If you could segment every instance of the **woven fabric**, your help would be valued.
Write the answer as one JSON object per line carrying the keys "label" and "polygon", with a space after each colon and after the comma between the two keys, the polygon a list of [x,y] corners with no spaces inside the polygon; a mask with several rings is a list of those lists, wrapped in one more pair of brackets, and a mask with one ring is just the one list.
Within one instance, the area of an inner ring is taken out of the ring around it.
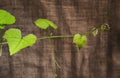
{"label": "woven fabric", "polygon": [[33,33],[37,35],[38,37],[42,36],[47,35],[47,34],[49,30],[45,31],[38,28],[34,25],[33,21],[34,21],[39,18],[45,18],[49,19],[53,21],[57,24],[58,28],[57,30],[50,30],[53,34],[54,35],[65,35],[69,34],[82,33],[94,27],[96,27],[103,23],[107,23],[111,26],[111,30],[107,32],[103,32],[99,33],[97,37],[94,37],[91,35],[88,36],[87,45],[80,49],[80,50],[72,43],[72,39],[70,38],[57,39],[53,39],[51,44],[49,39],[42,40],[38,40],[32,47],[28,47],[22,50],[18,53],[12,56],[9,56],[9,53],[7,45],[3,46],[3,54],[0,58],[0,78],[54,78],[54,63],[53,52],[55,53],[55,57],[60,67],[57,67],[56,71],[57,77],[55,78],[120,78],[120,55],[119,51],[120,45],[120,29],[119,25],[120,19],[120,1],[118,0],[10,0],[4,1],[6,0],[0,0],[0,9],[5,9],[12,13],[14,15],[15,15],[17,20],[15,24],[10,26],[7,26],[7,29],[11,27],[15,27],[21,29],[23,35],[25,35],[29,33]]}

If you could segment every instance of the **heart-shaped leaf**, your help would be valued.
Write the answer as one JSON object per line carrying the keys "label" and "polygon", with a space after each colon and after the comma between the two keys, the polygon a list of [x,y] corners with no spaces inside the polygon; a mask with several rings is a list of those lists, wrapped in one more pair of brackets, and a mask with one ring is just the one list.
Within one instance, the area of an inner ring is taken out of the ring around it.
{"label": "heart-shaped leaf", "polygon": [[55,24],[51,21],[47,19],[44,19],[40,18],[35,21],[36,26],[37,26],[42,29],[48,29],[46,28],[51,27],[55,29],[57,28],[57,25]]}
{"label": "heart-shaped leaf", "polygon": [[21,32],[19,29],[11,28],[9,29],[5,32],[5,33],[3,37],[4,38],[6,39],[9,47],[10,55],[12,55],[16,53],[22,49],[28,46],[32,46],[36,41],[37,39],[35,35],[31,34],[28,35],[24,37],[22,37]]}
{"label": "heart-shaped leaf", "polygon": [[0,9],[0,25],[8,24],[12,24],[15,23],[15,17],[11,14],[8,12],[4,10]]}
{"label": "heart-shaped leaf", "polygon": [[77,46],[78,44],[79,49],[80,48],[86,44],[87,40],[87,39],[86,35],[76,34],[75,33],[73,40],[73,44],[74,42]]}

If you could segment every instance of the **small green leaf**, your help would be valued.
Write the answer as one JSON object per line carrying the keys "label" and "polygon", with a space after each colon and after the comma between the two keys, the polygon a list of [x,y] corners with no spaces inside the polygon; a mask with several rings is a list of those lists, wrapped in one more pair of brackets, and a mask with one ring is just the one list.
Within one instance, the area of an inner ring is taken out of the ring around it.
{"label": "small green leaf", "polygon": [[87,40],[87,39],[86,35],[76,34],[75,33],[73,40],[73,44],[74,42],[77,46],[78,44],[79,49],[80,48],[86,44]]}
{"label": "small green leaf", "polygon": [[35,43],[37,39],[35,35],[31,34],[28,35],[24,37],[22,37],[21,32],[19,29],[11,28],[9,29],[5,32],[5,33],[3,37],[4,38],[6,39],[9,47],[10,55],[12,55],[16,53],[22,49],[26,47],[31,46]]}
{"label": "small green leaf", "polygon": [[4,10],[1,10],[0,8],[0,25],[8,24],[12,24],[15,23],[15,17],[11,14],[8,12]]}
{"label": "small green leaf", "polygon": [[45,19],[39,18],[41,19],[37,19],[35,22],[36,26],[37,26],[42,29],[48,29],[46,28],[51,27],[55,29],[57,28],[56,24],[55,24],[51,21],[47,19]]}
{"label": "small green leaf", "polygon": [[0,25],[0,29],[4,29],[5,27],[6,26]]}
{"label": "small green leaf", "polygon": [[110,30],[110,28],[108,24],[102,24],[100,27],[101,30]]}
{"label": "small green leaf", "polygon": [[94,31],[92,33],[95,37],[98,33],[98,29],[93,28],[92,30]]}

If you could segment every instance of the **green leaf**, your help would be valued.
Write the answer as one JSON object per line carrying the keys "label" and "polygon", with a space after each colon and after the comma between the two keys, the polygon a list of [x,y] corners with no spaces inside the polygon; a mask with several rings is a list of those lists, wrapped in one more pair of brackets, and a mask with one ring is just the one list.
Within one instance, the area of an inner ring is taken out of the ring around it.
{"label": "green leaf", "polygon": [[78,45],[79,48],[83,47],[86,43],[87,42],[87,38],[86,35],[76,34],[75,34],[73,38],[73,44],[74,42],[77,46]]}
{"label": "green leaf", "polygon": [[35,35],[31,34],[28,35],[24,37],[22,37],[21,32],[19,29],[11,28],[9,29],[5,32],[5,33],[3,37],[4,38],[6,39],[9,47],[10,55],[12,55],[16,53],[22,49],[28,47],[28,46],[32,46],[36,41],[37,39]]}
{"label": "green leaf", "polygon": [[11,14],[5,10],[0,9],[0,25],[9,24],[11,24],[15,23],[15,17]]}
{"label": "green leaf", "polygon": [[102,24],[100,27],[101,30],[110,30],[110,28],[108,24]]}
{"label": "green leaf", "polygon": [[0,29],[4,29],[5,27],[6,26],[0,25]]}
{"label": "green leaf", "polygon": [[98,29],[93,28],[92,30],[94,31],[92,33],[95,37],[98,33]]}
{"label": "green leaf", "polygon": [[48,29],[46,28],[51,27],[55,29],[57,28],[56,24],[55,24],[51,21],[47,19],[44,19],[40,18],[35,21],[36,26],[37,26],[42,29]]}

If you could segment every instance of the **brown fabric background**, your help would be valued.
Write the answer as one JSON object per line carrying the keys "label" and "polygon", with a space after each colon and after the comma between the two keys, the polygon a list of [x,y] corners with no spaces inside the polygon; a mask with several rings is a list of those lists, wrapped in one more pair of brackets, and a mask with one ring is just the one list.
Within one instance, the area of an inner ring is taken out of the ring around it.
{"label": "brown fabric background", "polygon": [[8,28],[12,27],[19,28],[21,29],[23,33],[21,34],[25,35],[30,33],[34,33],[35,34],[39,37],[39,36],[46,35],[48,31],[44,31],[36,27],[33,23],[33,21],[40,17],[43,18],[47,18],[53,21],[58,25],[58,29],[56,30],[50,30],[52,31],[54,35],[63,35],[68,34],[81,33],[86,31],[103,23],[107,23],[110,25],[111,29],[110,31],[104,32],[100,32],[98,36],[94,38],[91,34],[88,37],[87,45],[80,50],[78,50],[76,46],[72,43],[72,39],[68,38],[60,39],[54,39],[53,43],[54,45],[54,49],[51,49],[52,45],[50,44],[49,40],[45,40],[37,41],[36,44],[31,47],[28,47],[22,50],[18,53],[12,56],[9,56],[9,53],[7,45],[3,46],[3,54],[0,58],[0,78],[53,78],[54,74],[53,73],[53,57],[52,52],[54,51],[58,62],[61,67],[62,68],[57,68],[57,78],[120,78],[120,52],[119,54],[120,48],[120,25],[119,27],[120,21],[120,0],[0,0],[0,7],[1,9],[5,9],[12,13],[14,15],[15,15],[17,20],[15,24],[7,27]]}

